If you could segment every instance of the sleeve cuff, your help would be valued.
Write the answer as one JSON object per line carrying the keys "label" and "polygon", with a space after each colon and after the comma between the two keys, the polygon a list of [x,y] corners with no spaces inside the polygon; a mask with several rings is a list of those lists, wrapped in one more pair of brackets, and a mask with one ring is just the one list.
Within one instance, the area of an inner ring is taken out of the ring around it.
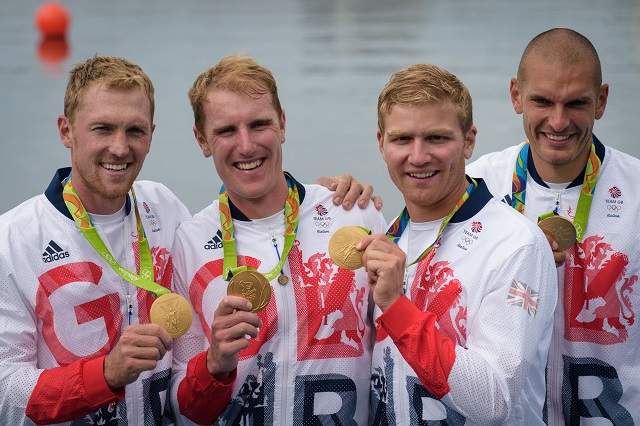
{"label": "sleeve cuff", "polygon": [[192,358],[191,363],[193,363],[193,367],[194,377],[199,386],[206,388],[210,386],[229,386],[233,384],[236,378],[237,369],[234,369],[227,377],[220,379],[217,378],[210,373],[207,367],[207,351],[205,350]]}
{"label": "sleeve cuff", "polygon": [[114,400],[124,398],[125,394],[125,387],[115,392],[108,385],[104,376],[104,362],[105,356],[103,355],[89,360],[83,363],[81,373],[85,389],[88,404],[95,406],[99,406],[110,402]]}
{"label": "sleeve cuff", "polygon": [[405,331],[421,320],[426,313],[421,311],[408,299],[403,295],[396,300],[377,320],[378,324],[388,333],[391,338],[395,341],[406,332]]}

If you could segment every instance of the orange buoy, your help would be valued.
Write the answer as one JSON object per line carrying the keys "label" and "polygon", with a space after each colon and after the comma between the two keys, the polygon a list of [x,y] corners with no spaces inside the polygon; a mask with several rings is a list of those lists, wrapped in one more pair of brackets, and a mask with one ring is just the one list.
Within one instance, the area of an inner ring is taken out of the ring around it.
{"label": "orange buoy", "polygon": [[59,3],[55,2],[48,2],[40,6],[36,12],[35,19],[35,24],[44,37],[64,37],[70,21],[70,17],[69,13],[65,7]]}

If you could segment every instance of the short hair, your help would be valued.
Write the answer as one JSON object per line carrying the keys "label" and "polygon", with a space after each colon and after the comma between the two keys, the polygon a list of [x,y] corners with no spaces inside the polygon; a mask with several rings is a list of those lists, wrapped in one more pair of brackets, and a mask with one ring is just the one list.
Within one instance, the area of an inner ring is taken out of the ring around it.
{"label": "short hair", "polygon": [[596,89],[600,87],[602,83],[602,76],[601,63],[597,52],[595,48],[588,38],[574,30],[566,28],[553,28],[537,35],[527,45],[523,53],[518,67],[517,76],[518,80],[523,82],[526,81],[526,66],[532,55],[539,55],[545,61],[551,63],[559,63],[565,65],[572,65],[580,63],[588,63],[594,66],[595,80]]}
{"label": "short hair", "polygon": [[280,117],[282,113],[282,109],[278,95],[276,82],[270,70],[262,66],[249,56],[230,55],[224,57],[214,66],[199,74],[188,93],[194,116],[194,122],[197,129],[204,133],[204,121],[203,104],[210,89],[222,89],[254,97],[270,94],[273,106]]}
{"label": "short hair", "polygon": [[393,105],[413,105],[432,104],[440,102],[451,101],[456,108],[461,128],[465,134],[470,129],[473,123],[472,110],[472,100],[468,89],[457,77],[446,70],[430,64],[415,64],[393,74],[381,92],[378,99],[378,129],[384,133],[384,115],[389,113]]}
{"label": "short hair", "polygon": [[104,84],[107,88],[116,89],[126,89],[141,88],[148,98],[150,105],[151,118],[153,121],[154,109],[154,88],[150,79],[141,67],[123,58],[108,56],[99,56],[95,56],[75,65],[71,70],[64,98],[64,115],[72,121],[75,113],[78,109],[81,95],[93,82]]}

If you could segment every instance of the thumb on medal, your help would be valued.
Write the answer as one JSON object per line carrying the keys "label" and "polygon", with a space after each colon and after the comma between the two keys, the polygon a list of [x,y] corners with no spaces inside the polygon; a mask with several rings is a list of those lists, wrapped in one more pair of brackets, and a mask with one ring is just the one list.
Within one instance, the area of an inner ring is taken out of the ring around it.
{"label": "thumb on medal", "polygon": [[223,315],[227,315],[232,314],[235,310],[241,311],[245,311],[250,312],[252,308],[252,305],[250,301],[242,297],[230,295],[224,297],[216,310],[219,314]]}
{"label": "thumb on medal", "polygon": [[559,250],[559,245],[557,241],[553,235],[548,230],[543,230],[544,233],[551,248],[555,264],[557,268],[563,265],[566,259],[566,252]]}

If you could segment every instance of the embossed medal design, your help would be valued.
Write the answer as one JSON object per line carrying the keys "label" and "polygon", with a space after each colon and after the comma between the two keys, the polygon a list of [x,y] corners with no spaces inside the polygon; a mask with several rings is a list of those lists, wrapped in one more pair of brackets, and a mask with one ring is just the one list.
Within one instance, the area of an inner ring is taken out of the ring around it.
{"label": "embossed medal design", "polygon": [[242,297],[251,302],[252,306],[252,312],[258,312],[266,307],[271,297],[271,287],[268,281],[260,272],[254,271],[242,271],[233,276],[227,287],[227,294]]}
{"label": "embossed medal design", "polygon": [[558,244],[560,251],[563,251],[571,247],[576,241],[576,229],[571,221],[561,216],[551,216],[544,219],[537,224],[544,231],[549,233],[555,239]]}
{"label": "embossed medal design", "polygon": [[181,336],[190,328],[192,321],[192,313],[191,306],[185,298],[175,293],[168,293],[157,298],[153,303],[150,310],[150,316],[151,322],[164,328],[173,339]]}
{"label": "embossed medal design", "polygon": [[334,263],[340,267],[352,270],[358,269],[363,266],[362,256],[362,252],[356,249],[356,246],[369,232],[362,228],[357,226],[346,226],[337,230],[332,236],[329,241],[329,254]]}

